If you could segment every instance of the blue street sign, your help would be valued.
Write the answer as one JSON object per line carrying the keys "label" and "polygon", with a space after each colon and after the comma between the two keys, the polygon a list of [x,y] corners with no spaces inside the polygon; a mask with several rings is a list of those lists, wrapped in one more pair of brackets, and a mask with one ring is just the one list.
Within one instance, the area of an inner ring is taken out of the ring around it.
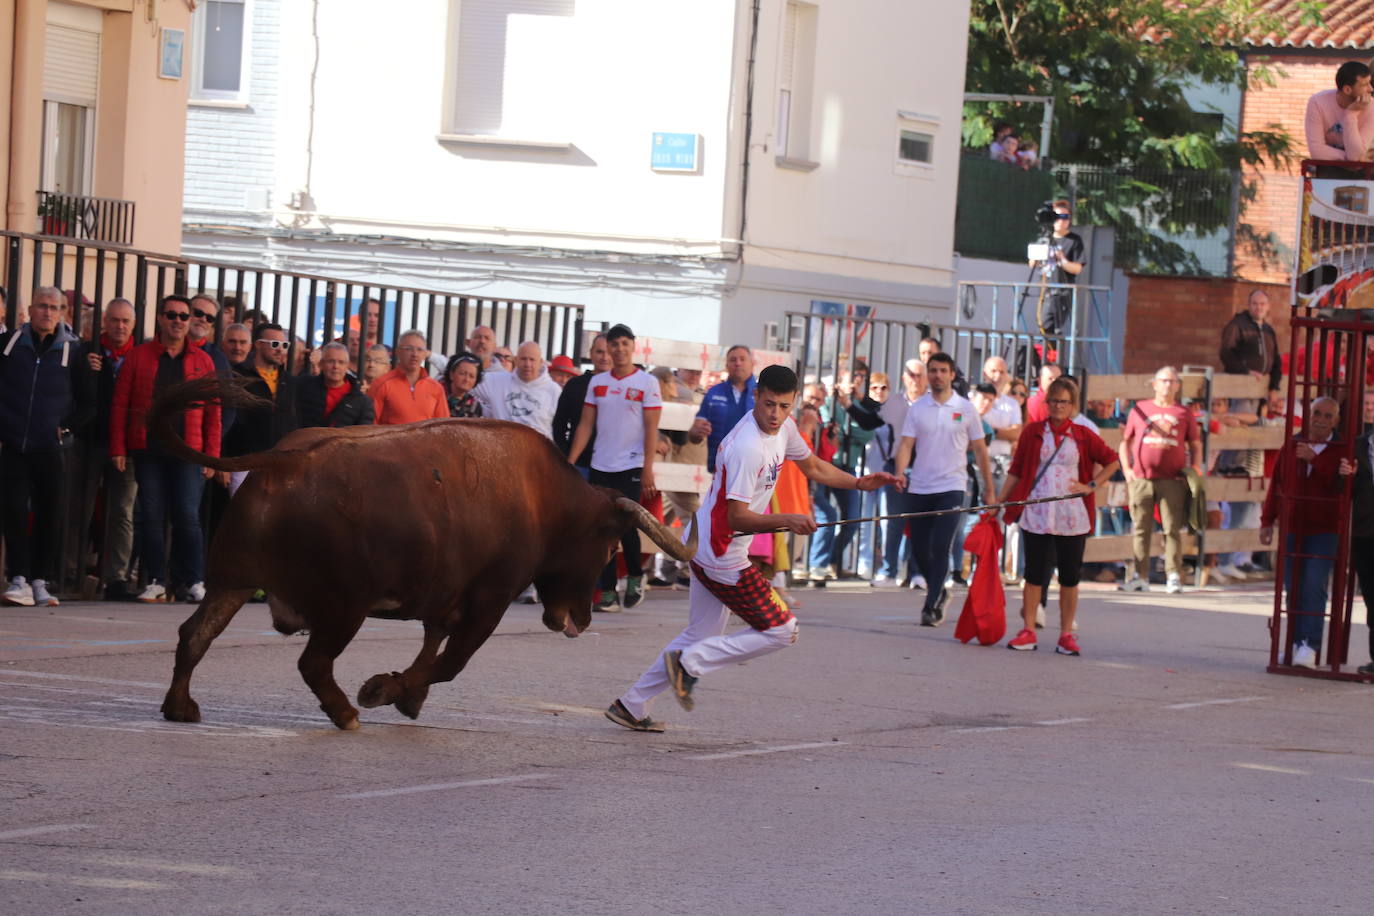
{"label": "blue street sign", "polygon": [[699,167],[699,134],[654,132],[651,156],[651,169],[662,171],[695,172]]}

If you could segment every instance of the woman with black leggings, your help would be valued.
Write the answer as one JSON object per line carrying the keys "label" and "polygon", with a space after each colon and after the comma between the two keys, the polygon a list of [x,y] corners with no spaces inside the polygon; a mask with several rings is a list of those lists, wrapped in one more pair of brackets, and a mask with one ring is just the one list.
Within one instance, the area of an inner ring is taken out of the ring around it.
{"label": "woman with black leggings", "polygon": [[1060,376],[1049,385],[1046,398],[1049,419],[1027,424],[1019,437],[1002,493],[1002,501],[1020,501],[1079,494],[1079,498],[1006,509],[1005,521],[1019,521],[1023,536],[1025,559],[1025,581],[1023,599],[1024,628],[1007,644],[1013,650],[1034,650],[1038,647],[1034,626],[1036,609],[1054,574],[1058,570],[1061,632],[1055,652],[1073,656],[1081,654],[1073,629],[1077,604],[1079,579],[1086,540],[1092,530],[1095,516],[1094,493],[1118,468],[1118,457],[1093,428],[1073,422],[1079,408],[1079,390],[1072,380]]}

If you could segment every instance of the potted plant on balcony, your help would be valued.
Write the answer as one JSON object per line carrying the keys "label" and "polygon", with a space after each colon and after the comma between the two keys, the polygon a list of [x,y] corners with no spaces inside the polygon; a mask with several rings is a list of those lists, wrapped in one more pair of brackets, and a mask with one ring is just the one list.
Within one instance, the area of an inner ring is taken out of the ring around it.
{"label": "potted plant on balcony", "polygon": [[79,215],[79,205],[75,199],[47,193],[39,203],[38,214],[41,220],[41,230],[43,234],[61,236],[70,236],[72,227]]}

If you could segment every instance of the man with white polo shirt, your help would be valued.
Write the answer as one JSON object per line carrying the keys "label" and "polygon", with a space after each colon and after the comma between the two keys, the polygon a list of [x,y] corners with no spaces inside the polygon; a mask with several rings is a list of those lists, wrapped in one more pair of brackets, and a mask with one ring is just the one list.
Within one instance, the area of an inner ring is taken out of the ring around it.
{"label": "man with white polo shirt", "polygon": [[[929,390],[908,409],[894,465],[899,478],[911,467],[906,512],[920,512],[955,509],[963,505],[968,482],[966,452],[972,451],[983,479],[983,489],[988,504],[996,503],[996,493],[981,419],[970,401],[954,392],[955,363],[947,353],[935,353],[926,362]],[[928,584],[920,625],[936,627],[942,622],[949,594],[944,584],[949,565],[949,552],[962,514],[951,513],[937,517],[911,519],[911,534],[916,560]]]}
{"label": "man with white polo shirt", "polygon": [[[790,417],[798,386],[797,374],[784,366],[769,366],[759,375],[752,409],[720,443],[716,469],[708,495],[694,517],[697,552],[692,561],[688,625],[628,691],[611,704],[604,715],[612,721],[634,731],[661,732],[664,727],[648,716],[648,705],[662,690],[672,687],[683,709],[693,709],[692,688],[703,675],[789,646],[796,641],[797,620],[748,557],[750,538],[733,535],[786,530],[804,536],[817,530],[815,520],[807,514],[765,514],[784,461],[792,460],[809,479],[829,487],[870,491],[898,482],[894,474],[880,472],[857,478],[814,455]],[[723,636],[732,611],[749,626]]]}
{"label": "man with white polo shirt", "polygon": [[[633,363],[635,339],[632,331],[622,323],[607,330],[606,339],[612,363],[610,370],[596,375],[590,380],[577,429],[567,459],[574,466],[594,435],[589,483],[611,488],[638,502],[654,494],[653,461],[656,451],[662,402],[660,382]],[[643,573],[638,529],[631,527],[620,539],[627,570],[624,607],[635,607],[642,599]],[[615,557],[611,558],[601,575],[596,610],[608,612],[619,611]]]}

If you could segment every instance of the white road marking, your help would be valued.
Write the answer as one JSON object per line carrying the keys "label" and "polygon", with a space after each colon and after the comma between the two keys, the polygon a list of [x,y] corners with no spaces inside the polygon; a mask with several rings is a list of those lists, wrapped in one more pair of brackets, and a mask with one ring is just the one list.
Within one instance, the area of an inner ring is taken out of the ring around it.
{"label": "white road marking", "polygon": [[1209,700],[1166,705],[1164,709],[1178,710],[1217,705],[1224,705],[1257,701],[1267,699],[1267,697],[1259,696],[1251,696],[1247,697],[1215,699]]}
{"label": "white road marking", "polygon": [[1139,666],[1131,664],[1096,660],[1087,663],[1097,666],[1118,669],[1133,670],[1139,668]]}
{"label": "white road marking", "polygon": [[837,747],[845,745],[845,742],[826,741],[762,748],[758,748],[694,756],[687,758],[693,760],[713,760],[762,755],[791,751]]}
{"label": "white road marking", "polygon": [[160,871],[208,876],[227,877],[249,874],[235,867],[186,862],[173,862],[108,855],[88,856],[88,861],[110,866],[130,868],[139,868]]}
{"label": "white road marking", "polygon": [[1258,771],[1292,775],[1310,775],[1309,771],[1299,769],[1279,767],[1270,765],[1247,763],[1233,763],[1234,767]]}
{"label": "white road marking", "polygon": [[0,841],[4,840],[17,839],[28,837],[75,830],[90,829],[90,825],[80,824],[58,824],[52,825],[0,832]]}
{"label": "white road marking", "polygon": [[989,726],[955,729],[954,734],[971,733],[997,732],[1020,729],[1026,726],[1012,725],[1010,726]]}
{"label": "white road marking", "polygon": [[94,677],[18,670],[6,667],[3,671],[4,676],[15,676],[90,683],[119,686],[130,686],[163,689],[167,687],[165,683],[142,682]]}
{"label": "white road marking", "polygon": [[62,883],[82,887],[133,890],[161,890],[170,889],[171,885],[158,882],[140,880],[80,877],[48,872],[42,872],[12,869],[0,869],[0,880],[21,881],[39,881],[53,883]]}
{"label": "white road marking", "polygon": [[537,773],[504,777],[443,783],[438,783],[338,795],[341,799],[365,799],[464,788],[496,785],[541,780],[552,778],[553,774],[545,773]]}
{"label": "white road marking", "polygon": [[1034,723],[1039,726],[1055,726],[1080,723],[1091,721],[1089,718],[1064,718],[1060,719],[1045,720]]}
{"label": "white road marking", "polygon": [[1347,780],[1361,783],[1374,785],[1374,779],[1361,778],[1355,777],[1342,777]]}

